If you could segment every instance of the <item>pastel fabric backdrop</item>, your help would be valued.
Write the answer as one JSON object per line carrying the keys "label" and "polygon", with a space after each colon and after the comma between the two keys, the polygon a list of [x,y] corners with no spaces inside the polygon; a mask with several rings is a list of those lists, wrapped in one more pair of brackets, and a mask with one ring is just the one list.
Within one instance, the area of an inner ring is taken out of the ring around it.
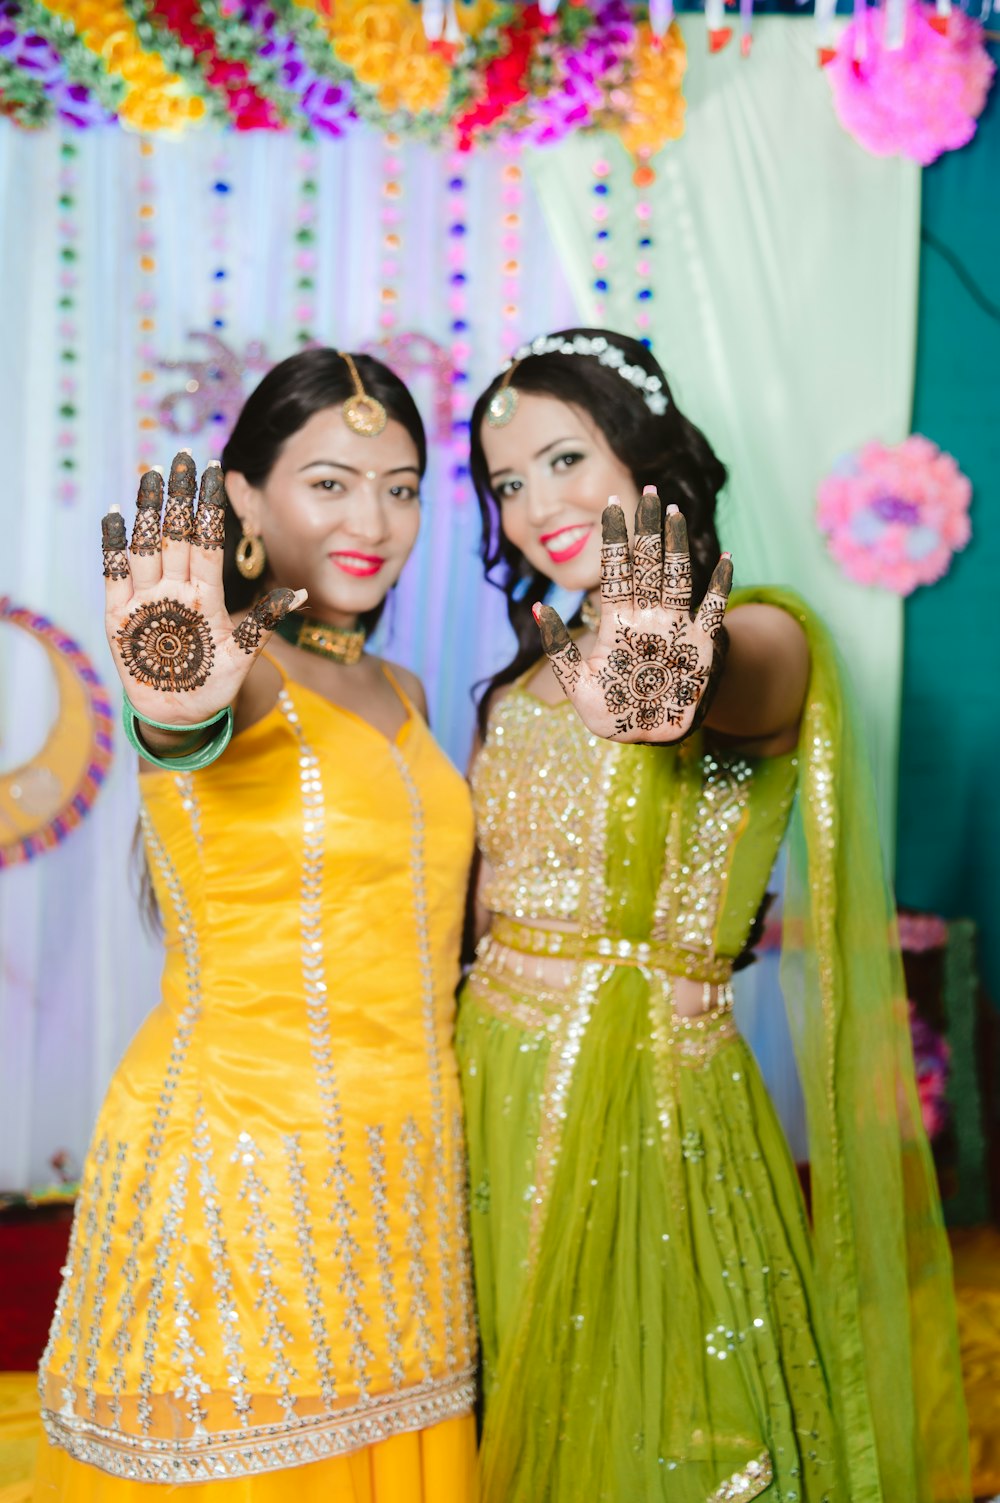
{"label": "pastel fabric backdrop", "polygon": [[[855,671],[876,760],[885,836],[892,828],[899,658],[899,602],[842,583],[813,531],[814,485],[836,455],[874,435],[892,440],[906,433],[911,382],[919,183],[915,168],[869,158],[835,124],[807,22],[761,18],[751,59],[704,57],[704,21],[690,18],[689,132],[660,158],[653,201],[652,331],[681,403],[709,433],[732,471],[723,526],[742,579],[791,582],[828,616]],[[51,617],[80,641],[113,687],[101,620],[98,520],[112,499],[130,511],[141,444],[163,461],[184,441],[202,462],[220,441],[219,425],[185,439],[139,426],[165,395],[183,392],[190,369],[161,370],[158,361],[206,361],[191,332],[215,331],[243,365],[255,340],[274,361],[294,348],[303,187],[299,142],[278,137],[197,136],[144,149],[138,138],[113,131],[74,136],[75,204],[58,204],[65,165],[57,135],[22,135],[0,121],[0,450],[6,460],[0,506],[0,592]],[[93,813],[59,849],[0,876],[0,1187],[46,1181],[50,1154],[67,1148],[79,1164],[104,1086],[128,1039],[157,997],[158,947],[141,932],[127,864],[136,811],[134,768],[120,736],[116,764]],[[459,414],[497,367],[513,340],[593,317],[591,161],[611,144],[582,139],[523,159],[536,188],[524,181],[515,317],[501,313],[511,300],[503,154],[489,151],[458,162],[415,145],[403,148],[397,329],[421,332],[459,362]],[[471,729],[470,685],[507,655],[500,599],[480,582],[476,509],[449,442],[435,445],[421,542],[393,602],[387,651],[427,680],[434,726],[458,764],[465,765]],[[353,348],[379,336],[382,144],[365,135],[315,147],[316,337]],[[8,628],[0,632],[0,719],[5,766],[40,747],[53,706],[45,660]],[[77,413],[71,424],[80,480],[74,500],[60,499],[64,314],[57,305],[69,231],[77,250]],[[634,215],[627,162],[616,169],[609,322],[635,331]],[[426,416],[433,410],[435,382],[425,373],[415,383]],[[144,340],[158,357],[153,382],[141,383]],[[763,964],[751,983],[761,1014],[769,981]],[[456,234],[455,172],[462,176],[462,234]],[[781,1040],[758,1046],[784,1069]],[[260,371],[246,368],[240,378],[248,391]],[[452,277],[461,263],[469,280],[457,289]],[[457,308],[469,329],[454,332]]]}
{"label": "pastel fabric backdrop", "polygon": [[[817,484],[838,456],[872,437],[895,443],[909,432],[917,288],[920,175],[915,164],[871,157],[843,132],[831,109],[829,86],[816,62],[814,26],[766,16],[755,21],[752,57],[745,61],[733,44],[721,56],[707,56],[701,17],[681,20],[688,45],[687,122],[684,138],[661,154],[651,201],[656,275],[650,332],[682,408],[706,432],[731,472],[720,530],[733,552],[737,583],[782,583],[803,592],[832,628],[851,668],[873,757],[885,852],[893,850],[902,611],[898,598],[848,583],[830,559],[813,522]],[[616,142],[577,137],[553,151],[531,156],[532,175],[587,319],[595,309],[593,164],[602,153],[611,162],[622,153]],[[613,326],[628,327],[635,316],[636,192],[617,188],[609,196],[611,237],[606,318]]]}

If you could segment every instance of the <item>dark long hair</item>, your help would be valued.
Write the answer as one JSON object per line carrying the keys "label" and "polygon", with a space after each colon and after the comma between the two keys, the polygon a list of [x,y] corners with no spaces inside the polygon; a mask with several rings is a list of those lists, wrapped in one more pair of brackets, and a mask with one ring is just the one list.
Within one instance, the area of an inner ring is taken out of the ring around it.
{"label": "dark long hair", "polygon": [[[344,357],[335,349],[315,347],[286,358],[266,374],[244,404],[221,457],[223,472],[240,472],[254,488],[264,485],[285,442],[319,411],[342,404],[354,394],[354,386]],[[387,366],[368,354],[354,354],[352,358],[367,394],[382,403],[388,415],[404,426],[417,448],[419,473],[422,479],[427,465],[427,443],[423,422],[408,388]],[[227,611],[247,610],[274,581],[244,579],[236,569],[235,554],[243,532],[241,524],[230,503],[226,508],[223,580]],[[385,601],[360,617],[360,624],[369,636],[381,617]]]}
{"label": "dark long hair", "polygon": [[[334,349],[316,347],[292,355],[270,369],[244,403],[221,457],[223,472],[240,472],[253,487],[265,484],[285,442],[317,412],[346,402],[354,393],[354,385],[344,357]],[[352,356],[366,394],[381,402],[387,413],[407,430],[417,450],[419,475],[423,478],[427,462],[427,444],[423,422],[407,386],[385,365],[365,353]],[[248,609],[270,584],[266,574],[259,580],[246,580],[236,568],[235,554],[244,530],[227,497],[223,567],[225,605],[230,613]],[[137,877],[139,906],[146,926],[156,932],[161,926],[141,830],[137,826],[131,854]],[[385,600],[359,618],[363,628],[369,636],[381,618]]]}
{"label": "dark long hair", "polygon": [[[560,331],[563,340],[602,338],[622,353],[626,361],[659,378],[668,404],[662,416],[651,411],[641,393],[613,368],[600,363],[597,355],[551,353],[527,356],[517,367],[512,384],[517,391],[552,396],[583,411],[596,423],[615,455],[629,469],[638,492],[647,484],[655,484],[663,501],[676,503],[686,518],[691,551],[694,601],[701,600],[721,551],[714,522],[718,496],[726,480],[726,470],[701,432],[675,405],[662,369],[648,350],[634,338],[606,330],[586,328]],[[531,613],[534,604],[544,599],[552,581],[542,572],[533,568],[502,531],[500,505],[491,487],[481,436],[488,405],[504,378],[499,373],[477,400],[471,418],[471,473],[482,517],[481,555],[487,580],[506,595],[508,617],[517,639],[517,649],[510,662],[486,682],[478,704],[479,729],[484,733],[490,696],[496,689],[514,681],[540,657],[539,635]]]}

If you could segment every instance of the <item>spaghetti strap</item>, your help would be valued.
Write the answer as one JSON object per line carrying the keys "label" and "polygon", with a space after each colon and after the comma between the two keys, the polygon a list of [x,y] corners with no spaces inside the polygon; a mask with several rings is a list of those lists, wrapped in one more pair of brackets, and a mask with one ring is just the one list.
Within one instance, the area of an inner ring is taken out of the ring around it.
{"label": "spaghetti strap", "polygon": [[390,667],[384,660],[380,660],[380,665],[384,674],[408,711],[412,719],[424,720],[423,714],[414,703],[403,687],[400,681]]}

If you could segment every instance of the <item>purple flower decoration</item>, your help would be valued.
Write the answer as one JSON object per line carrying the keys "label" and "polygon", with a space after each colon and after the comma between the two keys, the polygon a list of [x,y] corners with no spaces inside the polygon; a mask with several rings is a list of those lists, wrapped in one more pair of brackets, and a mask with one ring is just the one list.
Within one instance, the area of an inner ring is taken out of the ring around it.
{"label": "purple flower decoration", "polygon": [[278,84],[298,96],[301,109],[312,127],[332,136],[342,136],[355,117],[349,85],[321,77],[308,63],[294,37],[289,32],[278,29],[276,14],[265,0],[253,0],[243,8],[242,21],[257,33],[260,40],[256,49],[259,56],[276,67]]}
{"label": "purple flower decoration", "polygon": [[58,116],[78,127],[112,123],[114,119],[99,103],[83,84],[69,81],[60,55],[46,39],[37,34],[19,30],[20,8],[13,0],[0,0],[0,55],[20,71],[40,85]]}
{"label": "purple flower decoration", "polygon": [[596,123],[596,118],[606,106],[610,90],[624,83],[625,67],[636,36],[635,26],[625,0],[609,0],[597,8],[592,24],[578,46],[556,45],[551,54],[553,69],[552,86],[545,95],[528,100],[529,124],[518,136],[526,144],[548,144],[561,139],[570,132]]}

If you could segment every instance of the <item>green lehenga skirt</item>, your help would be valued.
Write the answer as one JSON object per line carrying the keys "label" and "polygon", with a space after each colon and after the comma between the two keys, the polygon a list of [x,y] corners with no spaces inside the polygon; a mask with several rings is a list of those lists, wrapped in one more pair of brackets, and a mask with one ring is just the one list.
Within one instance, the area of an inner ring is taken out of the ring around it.
{"label": "green lehenga skirt", "polygon": [[848,1503],[816,1323],[810,1234],[796,1173],[756,1064],[735,1029],[729,1004],[691,1021],[673,1016],[669,976],[646,968],[597,960],[574,962],[574,985],[557,994],[510,975],[487,944],[462,993],[457,1042],[463,1077],[470,1160],[471,1220],[484,1370],[485,1414],[482,1455],[484,1503],[580,1503],[581,1499],[636,1503],[693,1503],[762,1497],[794,1503]]}

